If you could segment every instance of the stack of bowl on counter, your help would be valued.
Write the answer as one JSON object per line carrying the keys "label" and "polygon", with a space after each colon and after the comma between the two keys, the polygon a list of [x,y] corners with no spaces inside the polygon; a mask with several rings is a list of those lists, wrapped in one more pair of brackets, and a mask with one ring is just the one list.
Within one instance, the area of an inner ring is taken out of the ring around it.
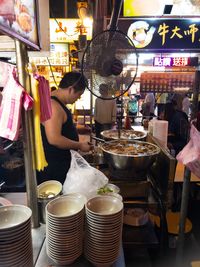
{"label": "stack of bowl on counter", "polygon": [[56,264],[61,265],[68,265],[75,261],[82,253],[83,249],[83,239],[84,217],[84,206],[86,202],[86,198],[82,195],[78,194],[74,194],[70,195],[65,195],[53,200],[47,204],[46,211],[46,238],[47,254]]}
{"label": "stack of bowl on counter", "polygon": [[109,266],[113,264],[117,260],[120,250],[121,240],[122,236],[123,216],[123,205],[122,201],[118,198],[106,195],[104,196],[95,197],[89,200],[86,204],[86,226],[84,248],[84,253],[86,258],[92,263],[96,266]]}
{"label": "stack of bowl on counter", "polygon": [[21,205],[10,205],[8,206],[1,206],[0,209],[0,266],[5,267],[16,266],[20,266],[33,267],[33,250],[32,246],[31,225],[31,217],[32,213],[31,209],[25,206]]}
{"label": "stack of bowl on counter", "polygon": [[64,195],[60,195],[60,188],[53,179],[38,186],[38,193],[39,201],[41,201],[41,196],[52,196],[44,201],[46,217],[46,251],[49,258],[52,262],[58,265],[67,265],[71,264],[79,258],[83,253],[87,260],[91,262],[95,266],[109,266],[116,261],[119,255],[122,239],[123,213],[123,205],[122,198],[119,194],[119,188],[112,184],[108,184],[97,190],[96,195],[88,199],[83,194],[77,193],[73,193]]}

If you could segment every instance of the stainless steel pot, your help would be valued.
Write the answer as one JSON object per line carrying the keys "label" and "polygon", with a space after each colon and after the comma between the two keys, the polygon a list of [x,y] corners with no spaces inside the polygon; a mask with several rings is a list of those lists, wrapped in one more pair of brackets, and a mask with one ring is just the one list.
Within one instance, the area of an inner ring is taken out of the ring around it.
{"label": "stainless steel pot", "polygon": [[[129,173],[130,177],[133,173],[134,175],[138,173],[147,171],[149,167],[153,164],[157,157],[160,152],[160,148],[153,144],[146,142],[138,141],[134,141],[128,140],[130,141],[122,140],[114,140],[101,145],[101,146],[106,162],[115,169],[120,170],[124,170]],[[107,148],[109,147],[108,143],[111,145],[119,145],[119,143],[123,145],[124,144],[131,146],[139,144],[146,144],[150,145],[153,149],[153,152],[148,153],[144,154],[133,155],[119,154],[110,152]]]}
{"label": "stainless steel pot", "polygon": [[143,131],[129,130],[123,129],[119,131],[117,130],[106,130],[101,132],[101,136],[106,140],[108,141],[115,140],[119,139],[119,135],[120,135],[120,139],[127,140],[144,140],[146,138],[147,134],[148,133]]}

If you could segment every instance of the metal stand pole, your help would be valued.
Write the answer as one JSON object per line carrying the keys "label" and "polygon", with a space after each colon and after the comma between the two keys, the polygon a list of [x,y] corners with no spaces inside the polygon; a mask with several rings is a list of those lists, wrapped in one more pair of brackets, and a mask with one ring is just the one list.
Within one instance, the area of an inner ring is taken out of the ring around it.
{"label": "metal stand pole", "polygon": [[90,137],[90,142],[92,142],[92,138],[93,126],[93,96],[94,95],[90,94],[90,113],[91,111],[90,116],[90,126],[91,130]]}
{"label": "metal stand pole", "polygon": [[[23,139],[24,156],[25,172],[26,186],[28,206],[32,209],[32,227],[35,228],[39,226],[38,208],[37,199],[37,191],[36,174],[33,168],[34,164],[34,158],[32,157],[34,149],[33,142],[34,138],[33,131],[33,119],[31,111],[23,111],[22,114]],[[29,94],[31,89],[30,82],[30,78],[26,71],[26,67],[28,64],[28,58],[26,48],[24,44],[17,40],[15,40],[17,67],[19,77],[19,81],[22,85],[26,89]]]}
{"label": "metal stand pole", "polygon": [[[176,260],[176,267],[181,267],[183,262],[183,255],[185,232],[185,224],[187,216],[188,202],[189,198],[190,186],[191,173],[189,169],[185,168],[184,173],[184,179],[182,191],[181,206],[180,216],[179,229],[179,233],[177,245]],[[197,113],[199,88],[200,84],[200,71],[196,71],[195,76],[195,86],[193,92],[193,105],[192,110],[191,119],[195,118],[195,117]]]}
{"label": "metal stand pole", "polygon": [[179,230],[179,234],[177,243],[176,262],[176,267],[181,267],[183,264],[183,251],[184,247],[185,231],[185,224],[187,216],[188,203],[189,197],[190,187],[190,183],[191,173],[189,169],[185,168],[184,173],[184,179],[182,191],[181,206],[180,215]]}

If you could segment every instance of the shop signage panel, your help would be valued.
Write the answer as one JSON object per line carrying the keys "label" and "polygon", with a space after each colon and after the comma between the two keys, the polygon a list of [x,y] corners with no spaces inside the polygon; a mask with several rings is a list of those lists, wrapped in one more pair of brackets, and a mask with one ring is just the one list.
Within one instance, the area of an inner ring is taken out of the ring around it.
{"label": "shop signage panel", "polygon": [[49,66],[49,62],[51,66],[69,66],[69,46],[66,42],[65,44],[63,43],[57,44],[59,43],[55,43],[50,45],[50,55],[47,59],[47,57],[32,57],[30,61],[37,65]]}
{"label": "shop signage panel", "polygon": [[0,32],[2,32],[13,38],[15,38],[23,42],[27,45],[35,50],[40,50],[39,43],[38,33],[37,12],[36,13],[37,7],[37,1],[33,0],[15,0],[17,1],[9,0],[0,0]]}
{"label": "shop signage panel", "polygon": [[[118,21],[118,28],[129,36],[129,37],[133,42],[138,51],[145,52],[171,52],[176,51],[180,52],[189,51],[189,52],[196,51],[200,51],[200,17],[193,19],[195,18],[162,18],[158,17],[150,18],[148,17],[140,18],[120,18]],[[108,25],[110,19],[107,19],[107,25]]]}
{"label": "shop signage panel", "polygon": [[153,60],[153,66],[168,67],[176,67],[193,66],[198,66],[198,57],[154,57]]}
{"label": "shop signage panel", "polygon": [[81,23],[80,19],[50,19],[50,42],[56,43],[57,42],[66,42],[70,43],[74,41],[74,40],[78,40],[78,38],[80,34],[85,35],[87,36],[87,40],[91,40],[92,36],[92,23],[91,25],[83,26]]}
{"label": "shop signage panel", "polygon": [[186,92],[191,91],[194,89],[195,79],[195,73],[193,72],[155,72],[153,73],[149,72],[145,72],[141,74],[140,79],[140,92],[155,92],[162,93],[167,92],[165,93],[172,92]]}
{"label": "shop signage panel", "polygon": [[137,16],[152,16],[161,15],[163,14],[164,6],[164,2],[160,0],[150,0],[152,1],[146,0],[124,0],[123,3],[123,15],[124,17]]}

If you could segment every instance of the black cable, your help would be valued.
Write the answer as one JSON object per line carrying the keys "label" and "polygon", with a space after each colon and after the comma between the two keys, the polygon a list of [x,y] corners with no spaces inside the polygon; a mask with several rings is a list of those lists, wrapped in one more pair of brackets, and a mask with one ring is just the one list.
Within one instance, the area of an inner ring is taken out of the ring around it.
{"label": "black cable", "polygon": [[48,57],[47,58],[47,59],[50,69],[52,77],[53,77],[54,83],[58,89],[58,85],[56,81],[55,77],[53,73],[52,66]]}
{"label": "black cable", "polygon": [[62,31],[69,37],[75,36],[77,33],[71,35],[67,34],[65,30],[61,27],[57,19],[57,17],[56,19],[53,13],[51,7],[50,9],[50,17],[54,19],[56,22],[60,30]]}
{"label": "black cable", "polygon": [[0,62],[6,63],[12,65],[16,66],[16,63],[9,62],[9,60],[12,58],[8,58],[4,57],[6,58],[0,57]]}
{"label": "black cable", "polygon": [[[76,33],[72,35],[68,35],[64,29],[60,26],[58,21],[55,17],[51,8],[50,9],[50,17],[54,19],[56,22],[59,28],[69,37],[71,37],[77,34],[78,33]],[[54,82],[54,83],[58,89],[58,85],[56,81],[55,77],[53,73],[52,66],[48,57],[47,58],[47,59],[50,69]],[[74,55],[72,54],[79,52],[77,51],[73,52],[71,52],[72,56]]]}

